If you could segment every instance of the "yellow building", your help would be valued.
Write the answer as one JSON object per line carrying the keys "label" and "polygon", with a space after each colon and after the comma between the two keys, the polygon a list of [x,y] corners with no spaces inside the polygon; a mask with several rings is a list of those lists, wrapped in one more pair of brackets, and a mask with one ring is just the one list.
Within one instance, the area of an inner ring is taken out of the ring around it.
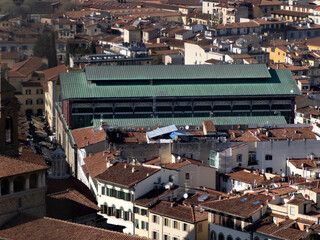
{"label": "yellow building", "polygon": [[208,239],[208,213],[198,207],[188,206],[181,205],[173,202],[161,201],[149,209],[149,217],[148,215],[149,223],[149,238],[154,239],[163,240],[167,239],[176,240],[181,240],[185,239],[194,240],[204,240]]}
{"label": "yellow building", "polygon": [[22,89],[21,94],[16,95],[21,105],[20,109],[19,114],[23,116],[42,115],[44,110],[44,93],[43,88],[40,81],[29,81],[25,82],[22,82]]}
{"label": "yellow building", "polygon": [[287,55],[288,51],[287,47],[283,46],[279,46],[277,47],[270,47],[268,48],[269,56],[270,61],[274,63],[284,63]]}
{"label": "yellow building", "polygon": [[51,129],[53,129],[55,124],[55,114],[54,105],[56,101],[60,101],[60,88],[59,77],[59,73],[66,72],[67,72],[67,67],[64,65],[59,65],[59,66],[52,68],[43,71],[45,77],[46,85],[44,91],[45,89],[45,114],[49,125]]}
{"label": "yellow building", "polygon": [[320,50],[320,37],[315,37],[317,38],[312,38],[307,40],[306,42],[307,48],[308,46],[309,51],[316,51]]}

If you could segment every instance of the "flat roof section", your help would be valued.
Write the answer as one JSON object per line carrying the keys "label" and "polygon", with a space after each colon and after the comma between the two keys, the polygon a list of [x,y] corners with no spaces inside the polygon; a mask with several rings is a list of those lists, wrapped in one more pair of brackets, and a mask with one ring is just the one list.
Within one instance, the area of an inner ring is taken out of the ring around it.
{"label": "flat roof section", "polygon": [[131,80],[174,80],[181,79],[179,80],[188,79],[261,79],[270,78],[271,76],[265,64],[256,64],[254,65],[148,65],[116,66],[88,66],[85,68],[86,76],[88,81]]}
{"label": "flat roof section", "polygon": [[[227,125],[255,125],[253,124],[262,125],[287,124],[287,122],[284,116],[231,116],[226,117],[204,117],[182,118],[143,118],[121,119],[103,119],[103,122],[107,122],[109,126],[128,127],[139,127],[158,126],[160,127],[172,125],[180,126],[184,126],[188,125],[193,126],[201,126],[204,120],[212,120],[214,125],[218,126]],[[101,119],[93,119],[93,126],[99,126],[101,123]]]}

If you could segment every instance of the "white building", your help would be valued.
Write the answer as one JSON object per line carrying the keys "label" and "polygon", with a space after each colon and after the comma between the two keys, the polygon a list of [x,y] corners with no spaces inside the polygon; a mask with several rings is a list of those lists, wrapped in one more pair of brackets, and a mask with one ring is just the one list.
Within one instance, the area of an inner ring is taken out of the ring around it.
{"label": "white building", "polygon": [[156,187],[162,187],[167,184],[172,185],[177,185],[178,181],[178,176],[176,171],[165,169],[157,166],[132,164],[121,162],[116,163],[105,171],[94,178],[98,190],[97,201],[102,210],[102,215],[107,219],[107,223],[110,224],[119,225],[125,227],[124,231],[125,233],[134,234],[133,210],[134,200],[142,196]]}

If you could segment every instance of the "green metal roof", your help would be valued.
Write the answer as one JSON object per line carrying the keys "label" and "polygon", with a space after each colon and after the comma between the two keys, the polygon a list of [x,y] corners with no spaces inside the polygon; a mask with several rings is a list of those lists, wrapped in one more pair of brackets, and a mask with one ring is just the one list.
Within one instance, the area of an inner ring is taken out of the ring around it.
{"label": "green metal roof", "polygon": [[258,79],[269,78],[271,77],[265,64],[254,64],[252,65],[168,65],[149,65],[133,66],[135,65],[127,66],[89,66],[85,68],[86,76],[89,81],[124,80],[160,80],[167,79],[165,80],[180,79]]}
{"label": "green metal roof", "polygon": [[[183,126],[188,125],[192,126],[197,125],[202,125],[203,120],[213,120],[214,125],[241,125],[256,124],[260,125],[287,124],[284,116],[230,116],[226,117],[205,117],[183,118],[150,118],[118,119],[104,119],[102,120],[112,126],[125,127],[138,127],[157,126],[159,123],[159,126],[166,126],[174,124],[178,126]],[[99,126],[101,119],[93,119],[93,126]]]}
{"label": "green metal roof", "polygon": [[[264,80],[234,80],[230,81],[220,80],[208,81],[204,83],[199,82],[185,83],[170,83],[154,85],[147,85],[139,84],[139,81],[133,81],[129,84],[101,86],[88,82],[86,76],[87,72],[78,72],[60,73],[61,90],[63,99],[79,99],[84,98],[88,99],[97,98],[121,98],[144,97],[213,97],[236,96],[261,96],[270,95],[274,96],[287,95],[297,96],[295,95],[302,95],[290,71],[277,69],[278,70],[269,70],[271,78]],[[221,72],[228,69],[232,66],[236,69],[243,67],[249,71],[250,67],[256,69],[254,65],[220,65]],[[94,67],[89,71],[97,70],[97,76],[101,75],[103,71],[98,69],[101,67]],[[168,77],[166,67],[176,67],[174,66],[163,66],[163,75]],[[176,71],[176,77],[186,73]],[[200,74],[200,69],[204,69],[200,64],[199,69],[196,74]],[[231,75],[235,75],[235,71],[230,71]],[[104,78],[110,78],[107,74]],[[267,69],[265,66],[261,69]],[[261,67],[263,65],[257,65]],[[191,66],[194,68],[197,66]]]}

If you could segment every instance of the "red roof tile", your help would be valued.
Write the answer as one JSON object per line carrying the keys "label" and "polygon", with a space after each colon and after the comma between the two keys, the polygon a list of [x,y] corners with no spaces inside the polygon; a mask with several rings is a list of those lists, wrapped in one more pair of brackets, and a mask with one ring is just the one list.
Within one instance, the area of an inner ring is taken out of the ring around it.
{"label": "red roof tile", "polygon": [[77,240],[81,239],[94,240],[98,239],[119,240],[141,240],[146,239],[141,237],[130,235],[103,229],[81,224],[78,224],[46,217],[37,219],[26,215],[20,215],[8,223],[0,232],[0,238],[15,240],[27,240],[25,239],[41,240],[45,239],[47,240],[60,239]]}
{"label": "red roof tile", "polygon": [[73,130],[71,132],[76,143],[78,148],[83,148],[89,145],[97,143],[103,141],[105,141],[106,137],[106,135],[105,131],[95,127],[91,127],[89,128],[84,128]]}
{"label": "red roof tile", "polygon": [[68,189],[65,191],[51,194],[47,195],[46,202],[46,216],[49,217],[65,220],[73,219],[77,217],[81,217],[90,214],[96,213],[101,209],[90,200],[76,190],[72,189]]}
{"label": "red roof tile", "polygon": [[249,218],[253,214],[261,208],[261,205],[266,205],[268,201],[271,201],[272,197],[270,196],[258,194],[259,195],[247,194],[245,195],[240,197],[236,197],[228,199],[219,200],[217,201],[204,203],[200,204],[200,206],[205,208],[223,213],[226,213],[231,215],[245,218]]}
{"label": "red roof tile", "polygon": [[[34,159],[25,156],[21,158],[14,158],[6,156],[0,155],[0,178],[2,178],[17,175],[35,171],[44,170],[48,168],[48,166],[41,164],[33,163]],[[28,156],[32,156],[34,155],[30,155]]]}
{"label": "red roof tile", "polygon": [[40,69],[45,65],[44,60],[44,59],[38,57],[32,56],[30,57],[24,61],[17,63],[16,63],[8,73],[8,77],[14,78],[17,77],[26,77],[30,75],[33,72]]}
{"label": "red roof tile", "polygon": [[44,74],[47,81],[57,81],[58,79],[59,73],[66,72],[67,72],[68,69],[67,68],[65,65],[60,65],[55,67],[54,67],[43,71]]}
{"label": "red roof tile", "polygon": [[125,186],[127,187],[131,187],[135,184],[143,180],[161,170],[160,169],[160,168],[144,166],[142,165],[136,165],[120,162],[115,164],[104,172],[96,176],[95,178],[101,180],[119,185]]}
{"label": "red roof tile", "polygon": [[195,223],[201,221],[207,220],[208,218],[208,213],[204,211],[197,207],[188,206],[184,206],[176,203],[164,201],[160,202],[149,209],[150,212],[176,219],[187,222],[191,223]]}

